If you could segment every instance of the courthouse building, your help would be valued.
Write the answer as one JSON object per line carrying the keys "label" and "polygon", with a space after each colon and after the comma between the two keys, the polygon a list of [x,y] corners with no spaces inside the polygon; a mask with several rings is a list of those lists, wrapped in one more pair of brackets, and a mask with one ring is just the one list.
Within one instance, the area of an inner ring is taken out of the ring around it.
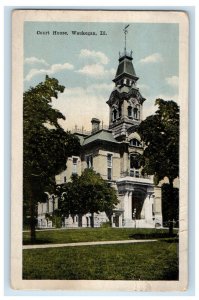
{"label": "courthouse building", "polygon": [[[127,53],[126,48],[123,53],[119,55],[119,62],[116,74],[113,80],[115,86],[107,102],[107,109],[109,109],[109,125],[105,128],[95,116],[91,119],[91,132],[80,131],[76,129],[75,133],[79,138],[82,148],[82,152],[80,157],[74,156],[68,158],[66,170],[56,177],[57,184],[67,183],[74,173],[80,175],[85,168],[92,168],[97,172],[115,188],[117,192],[119,203],[113,211],[112,222],[112,227],[152,228],[162,226],[161,188],[153,185],[153,176],[142,176],[139,164],[139,155],[142,154],[144,145],[136,131],[138,126],[142,120],[142,116],[143,104],[145,100],[136,85],[138,79],[133,64],[132,52]],[[49,227],[53,224],[45,218],[46,213],[52,214],[52,211],[58,207],[57,201],[53,195],[49,195],[48,203],[39,203],[38,208],[38,227]],[[98,214],[94,214],[94,226],[97,227],[108,220],[106,213],[102,212]],[[78,216],[65,218],[64,227],[78,227],[79,223]],[[91,214],[87,213],[82,219],[82,227],[91,227]]]}

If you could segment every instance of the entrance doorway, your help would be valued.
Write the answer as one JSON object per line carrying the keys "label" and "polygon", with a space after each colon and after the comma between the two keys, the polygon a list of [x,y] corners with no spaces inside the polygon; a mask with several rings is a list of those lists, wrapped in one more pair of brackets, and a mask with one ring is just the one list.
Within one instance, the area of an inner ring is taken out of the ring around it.
{"label": "entrance doorway", "polygon": [[146,197],[146,193],[143,191],[134,191],[132,194],[132,219],[143,219],[144,217],[143,207],[144,201]]}

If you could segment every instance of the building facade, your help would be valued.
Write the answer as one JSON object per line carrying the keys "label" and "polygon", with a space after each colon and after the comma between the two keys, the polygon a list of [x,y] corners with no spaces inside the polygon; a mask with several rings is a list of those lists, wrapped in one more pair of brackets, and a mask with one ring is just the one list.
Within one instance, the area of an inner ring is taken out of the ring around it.
{"label": "building facade", "polygon": [[[142,175],[138,157],[142,154],[144,146],[136,130],[142,119],[142,114],[143,104],[145,100],[136,85],[138,79],[133,64],[132,52],[128,53],[125,48],[124,53],[119,55],[119,62],[116,74],[113,80],[115,86],[107,102],[107,110],[109,107],[109,125],[106,129],[96,117],[91,120],[91,132],[81,132],[76,129],[75,133],[79,138],[82,148],[82,152],[80,157],[74,156],[67,159],[67,169],[56,177],[57,184],[61,184],[70,181],[71,175],[76,174],[80,175],[85,168],[93,168],[96,172],[100,173],[103,179],[109,181],[112,186],[116,189],[119,201],[119,203],[113,211],[112,220],[112,227],[152,228],[162,226],[161,188],[154,186],[152,176]],[[48,199],[46,204],[39,203],[38,208],[38,227],[51,227],[53,222],[49,223],[46,219],[46,213],[52,214],[53,210],[58,204],[53,195],[49,195]],[[99,227],[108,220],[106,213],[102,212],[94,215],[94,226]],[[66,218],[62,225],[65,227],[79,227],[78,216]],[[83,216],[81,226],[86,227],[91,227],[91,214]]]}

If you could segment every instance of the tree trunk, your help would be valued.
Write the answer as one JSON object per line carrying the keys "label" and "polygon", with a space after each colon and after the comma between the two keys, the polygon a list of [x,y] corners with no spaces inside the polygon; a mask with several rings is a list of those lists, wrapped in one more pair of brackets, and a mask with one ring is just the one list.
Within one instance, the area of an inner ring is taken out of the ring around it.
{"label": "tree trunk", "polygon": [[91,227],[94,228],[94,213],[91,213]]}
{"label": "tree trunk", "polygon": [[169,235],[170,237],[173,236],[173,215],[174,217],[173,208],[173,179],[169,179],[169,188],[170,186],[169,191]]}
{"label": "tree trunk", "polygon": [[82,214],[79,214],[78,217],[78,227],[82,227]]}
{"label": "tree trunk", "polygon": [[28,193],[27,197],[29,198],[30,216],[30,234],[31,244],[34,244],[36,240],[36,224],[37,218],[36,220],[37,212],[36,214],[37,206],[35,201],[34,186],[34,180],[33,178],[29,178],[29,179],[26,183],[27,188],[28,192]]}
{"label": "tree trunk", "polygon": [[30,232],[31,240],[31,244],[34,244],[36,239],[35,220],[35,205],[32,193],[30,191]]}

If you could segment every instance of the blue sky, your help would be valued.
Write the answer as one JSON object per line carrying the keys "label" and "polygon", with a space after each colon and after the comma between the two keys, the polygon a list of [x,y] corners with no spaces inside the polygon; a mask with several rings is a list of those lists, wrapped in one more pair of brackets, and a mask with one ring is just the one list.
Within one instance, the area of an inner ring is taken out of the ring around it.
{"label": "blue sky", "polygon": [[[124,36],[123,29],[126,24],[122,23],[98,23],[48,22],[25,22],[24,27],[24,89],[27,90],[30,86],[34,86],[45,79],[45,75],[47,74],[58,79],[60,83],[66,87],[64,93],[60,95],[58,99],[53,101],[53,106],[61,111],[67,119],[60,124],[66,129],[73,129],[76,125],[80,128],[90,129],[90,121],[92,117],[96,117],[103,121],[103,123],[108,125],[109,112],[108,105],[106,104],[114,85],[112,81],[114,77],[118,65],[119,51],[124,51]],[[130,23],[127,38],[127,51],[133,50],[133,62],[136,73],[139,78],[137,85],[140,89],[141,94],[146,98],[143,109],[143,118],[155,111],[154,103],[155,99],[160,97],[166,100],[173,100],[178,102],[179,54],[179,39],[178,24],[142,23]],[[95,32],[97,35],[73,35],[71,31],[83,31],[88,32]],[[63,31],[68,33],[68,35],[53,35],[52,31]],[[37,34],[37,31],[44,32],[49,32],[49,34]],[[107,35],[100,35],[100,31],[105,31]]]}

